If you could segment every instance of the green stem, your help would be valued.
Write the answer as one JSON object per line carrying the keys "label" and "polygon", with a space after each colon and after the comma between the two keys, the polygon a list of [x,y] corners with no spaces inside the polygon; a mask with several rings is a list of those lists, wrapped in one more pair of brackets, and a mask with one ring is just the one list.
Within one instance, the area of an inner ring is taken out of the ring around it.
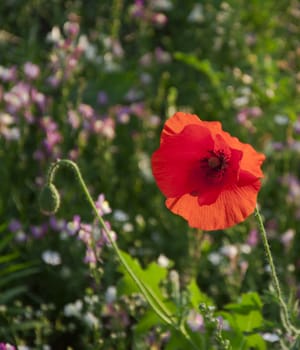
{"label": "green stem", "polygon": [[[67,159],[58,160],[50,167],[47,178],[47,184],[50,184],[54,182],[55,175],[60,166],[64,166],[70,169],[74,172],[77,179],[83,191],[88,202],[91,206],[95,214],[106,234],[109,241],[119,260],[121,264],[130,276],[137,286],[151,307],[158,317],[168,325],[181,332],[188,342],[196,349],[199,349],[193,342],[189,335],[183,327],[178,327],[176,323],[171,319],[171,314],[164,304],[158,299],[153,291],[143,282],[136,276],[134,272],[127,263],[122,255],[120,250],[117,244],[112,237],[111,233],[98,211],[94,202],[82,177],[81,173],[77,164]],[[96,253],[96,245],[94,237],[92,237],[92,243],[95,255]]]}
{"label": "green stem", "polygon": [[[60,166],[65,166],[73,171],[79,182],[83,182],[84,183],[82,178],[78,167],[74,162],[67,160],[57,160],[55,163],[51,164],[51,165],[47,174],[47,185],[53,184],[54,182],[55,176]],[[98,256],[96,246],[96,242],[94,237],[92,233],[91,238],[91,247],[96,260],[98,260]],[[96,280],[96,284],[100,282],[100,278],[98,272],[97,274],[98,269],[94,269],[92,270],[93,276]],[[85,185],[84,185],[83,189],[88,193],[88,191]],[[81,181],[80,180],[81,177]]]}
{"label": "green stem", "polygon": [[114,0],[112,6],[112,22],[111,37],[116,40],[119,38],[119,35],[121,23],[121,19],[123,3],[123,0]]}
{"label": "green stem", "polygon": [[286,304],[283,297],[279,282],[274,263],[271,251],[269,244],[261,215],[259,211],[258,207],[256,207],[255,214],[258,219],[258,223],[262,240],[264,247],[266,255],[271,271],[271,277],[274,289],[281,308],[283,325],[288,333],[296,334],[300,334],[300,330],[299,330],[293,326],[290,319],[290,315]]}
{"label": "green stem", "polygon": [[179,326],[179,331],[183,334],[187,341],[192,345],[194,349],[199,350],[198,346],[196,345],[188,333],[186,329],[184,324],[181,324],[180,328]]}

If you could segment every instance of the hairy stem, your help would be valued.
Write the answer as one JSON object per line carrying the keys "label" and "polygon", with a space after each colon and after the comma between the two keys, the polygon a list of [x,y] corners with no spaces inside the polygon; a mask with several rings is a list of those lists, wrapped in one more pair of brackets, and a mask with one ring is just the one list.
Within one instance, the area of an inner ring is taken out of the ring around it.
{"label": "hairy stem", "polygon": [[284,300],[279,282],[274,263],[271,251],[269,244],[261,215],[259,211],[258,207],[256,207],[255,214],[258,220],[258,224],[264,248],[268,262],[270,267],[271,277],[274,289],[281,309],[282,321],[284,327],[288,333],[293,334],[300,334],[300,330],[299,330],[292,325],[288,308]]}
{"label": "hairy stem", "polygon": [[[127,263],[112,236],[110,230],[99,213],[86,185],[77,164],[67,159],[58,160],[51,165],[47,177],[47,184],[53,184],[57,170],[62,166],[71,169],[74,173],[85,196],[88,202],[92,208],[109,241],[121,264],[126,271],[130,276],[153,310],[163,322],[180,332],[193,347],[195,349],[199,349],[194,343],[189,335],[183,327],[179,327],[172,318],[171,314],[164,304],[159,299],[155,294],[144,282],[139,279],[131,268]],[[96,257],[96,243],[94,237],[92,237],[92,247]]]}

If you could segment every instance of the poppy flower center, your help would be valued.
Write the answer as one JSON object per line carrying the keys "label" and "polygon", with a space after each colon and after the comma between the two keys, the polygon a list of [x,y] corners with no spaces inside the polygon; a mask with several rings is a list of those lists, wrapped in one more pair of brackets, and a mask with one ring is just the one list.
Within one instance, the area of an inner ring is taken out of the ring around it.
{"label": "poppy flower center", "polygon": [[218,157],[212,156],[214,157],[210,157],[208,160],[208,164],[210,168],[214,169],[220,166],[221,162],[221,161]]}
{"label": "poppy flower center", "polygon": [[214,181],[220,182],[222,180],[229,163],[230,156],[223,151],[224,150],[220,150],[218,151],[209,151],[210,155],[210,156],[206,157],[201,160],[201,166],[205,172],[206,177],[213,180]]}

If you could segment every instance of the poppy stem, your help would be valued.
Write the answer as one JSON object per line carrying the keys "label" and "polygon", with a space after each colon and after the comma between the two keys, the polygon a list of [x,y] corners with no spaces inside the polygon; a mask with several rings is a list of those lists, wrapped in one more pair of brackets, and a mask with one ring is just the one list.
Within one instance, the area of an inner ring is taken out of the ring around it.
{"label": "poppy stem", "polygon": [[[151,288],[150,288],[141,280],[138,277],[131,268],[122,254],[117,244],[113,238],[110,230],[99,213],[94,202],[84,181],[79,168],[76,163],[67,159],[61,159],[63,160],[58,160],[50,166],[47,177],[47,185],[53,184],[57,170],[62,166],[64,166],[72,170],[81,187],[88,202],[92,208],[110,243],[110,244],[124,269],[130,276],[157,316],[165,323],[181,333],[188,342],[192,345],[195,350],[199,349],[193,342],[191,338],[184,328],[178,326],[171,313],[155,294]],[[96,257],[97,257],[96,246],[96,241],[92,234],[92,248]]]}
{"label": "poppy stem", "polygon": [[271,276],[273,285],[279,304],[281,308],[281,316],[283,325],[287,332],[294,335],[300,335],[300,330],[293,326],[291,322],[290,312],[289,314],[288,308],[284,300],[276,270],[273,259],[265,228],[263,222],[258,206],[257,205],[255,211],[255,215],[258,220],[258,224],[264,248],[266,255],[270,268]]}

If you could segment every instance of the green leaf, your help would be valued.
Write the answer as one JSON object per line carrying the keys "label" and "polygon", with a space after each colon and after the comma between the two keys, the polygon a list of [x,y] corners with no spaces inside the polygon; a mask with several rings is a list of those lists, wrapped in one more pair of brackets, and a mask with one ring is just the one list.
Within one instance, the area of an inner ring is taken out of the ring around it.
{"label": "green leaf", "polygon": [[243,332],[249,332],[261,326],[263,322],[263,318],[260,312],[258,311],[252,311],[247,314],[235,314],[235,322],[238,326],[239,329]]}
{"label": "green leaf", "polygon": [[[148,265],[146,269],[142,269],[142,268],[137,260],[132,258],[130,255],[124,252],[120,252],[128,265],[139,279],[150,288],[152,291],[163,299],[163,297],[159,286],[162,281],[167,278],[167,269],[160,266],[156,263],[152,263]],[[120,270],[125,273],[122,281],[118,287],[119,292],[123,294],[131,294],[137,292],[141,292],[137,286],[130,276],[126,273],[124,268],[120,265]]]}
{"label": "green leaf", "polygon": [[5,237],[2,237],[0,243],[0,251],[1,251],[8,245],[11,240],[12,242],[13,236],[13,234],[8,234],[10,235],[5,235]]}
{"label": "green leaf", "polygon": [[19,253],[15,252],[14,253],[8,254],[5,255],[0,257],[0,264],[9,262],[15,259],[19,256]]}
{"label": "green leaf", "polygon": [[250,292],[250,293],[243,294],[239,302],[237,303],[228,304],[225,308],[232,311],[243,314],[247,314],[251,311],[257,310],[261,310],[263,305],[258,294],[254,292]]}
{"label": "green leaf", "polygon": [[154,326],[161,323],[160,319],[159,318],[156,314],[156,313],[151,310],[150,310],[146,312],[144,316],[140,319],[135,328],[135,332],[138,334],[142,334],[141,333],[147,332]]}
{"label": "green leaf", "polygon": [[230,339],[232,335],[235,342],[238,339],[240,349],[248,349],[252,346],[253,349],[259,349],[264,350],[266,347],[265,342],[261,336],[257,334],[248,334],[251,333],[257,333],[257,331],[263,324],[262,307],[262,303],[258,294],[253,292],[251,293],[247,293],[242,295],[241,299],[236,303],[228,304],[224,309],[229,310],[221,313],[224,318],[228,321],[230,325],[232,330],[231,335],[228,335]]}
{"label": "green leaf", "polygon": [[[155,296],[155,299],[165,306],[171,315],[171,313],[175,314],[176,310],[175,304],[167,300],[160,287],[162,281],[166,279],[168,271],[167,269],[160,266],[154,262],[150,264],[144,269],[140,266],[138,261],[125,252],[120,252],[123,258],[134,273],[151,294]],[[123,278],[119,281],[118,286],[118,293],[121,294],[129,295],[133,293],[142,293],[138,287],[131,277],[124,268],[123,266],[120,266],[120,271],[124,274]]]}
{"label": "green leaf", "polygon": [[5,268],[0,272],[0,277],[11,274],[18,271],[27,269],[28,268],[32,267],[32,263],[30,262],[28,263],[17,263],[11,264]]}
{"label": "green leaf", "polygon": [[190,296],[189,299],[191,303],[191,304],[195,309],[199,310],[199,306],[201,303],[205,303],[207,305],[213,305],[213,303],[211,299],[204,293],[200,290],[195,279],[192,279],[188,286],[187,287],[187,292],[188,290]]}
{"label": "green leaf", "polygon": [[268,347],[266,347],[266,343],[262,337],[261,335],[257,334],[253,334],[248,336],[247,337],[247,348],[249,349],[264,350]]}
{"label": "green leaf", "polygon": [[0,287],[1,287],[15,280],[19,280],[24,277],[27,276],[31,275],[38,272],[40,268],[34,267],[30,268],[28,268],[17,271],[15,271],[12,273],[11,273],[4,277],[1,277],[0,282]]}
{"label": "green leaf", "polygon": [[[190,350],[195,349],[187,339],[183,337],[180,333],[173,329],[170,332],[170,337],[168,342],[164,348],[166,350]],[[199,332],[188,332],[192,340],[197,347],[198,350],[206,350],[208,349],[207,345],[208,345],[205,339],[205,335],[203,332],[203,334]]]}
{"label": "green leaf", "polygon": [[6,291],[2,293],[1,292],[0,299],[0,304],[4,304],[15,298],[16,296],[21,294],[25,292],[27,289],[27,287],[25,286],[16,286],[18,287],[11,288]]}
{"label": "green leaf", "polygon": [[199,60],[195,55],[191,54],[186,54],[182,52],[176,52],[174,55],[175,59],[184,63],[194,68],[198,71],[206,75],[209,79],[214,87],[219,87],[221,84],[221,79],[222,75],[220,72],[216,72],[212,66],[209,60],[205,59],[206,60]]}

